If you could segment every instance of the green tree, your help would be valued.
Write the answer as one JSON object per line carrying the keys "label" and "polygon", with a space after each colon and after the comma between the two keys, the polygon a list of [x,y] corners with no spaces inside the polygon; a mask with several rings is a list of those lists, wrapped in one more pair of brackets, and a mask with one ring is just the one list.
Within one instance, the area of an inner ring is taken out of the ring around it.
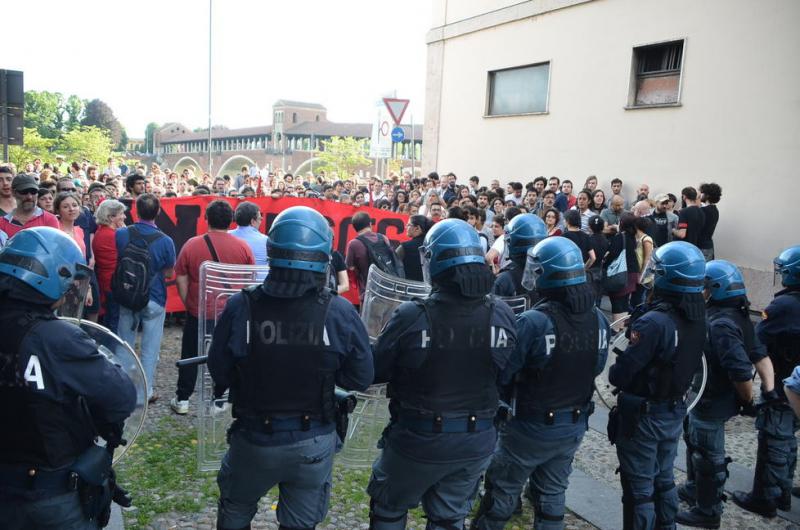
{"label": "green tree", "polygon": [[56,138],[60,135],[63,125],[64,103],[64,99],[62,94],[57,92],[54,93],[45,91],[25,91],[24,127],[37,130],[42,137],[49,138]]}
{"label": "green tree", "polygon": [[30,128],[25,128],[24,133],[24,146],[9,146],[9,158],[11,162],[15,164],[17,168],[21,170],[25,164],[32,162],[36,158],[40,158],[46,162],[49,157],[49,150],[54,144],[56,140],[42,137],[36,129]]}
{"label": "green tree", "polygon": [[94,126],[81,126],[65,133],[64,133],[58,144],[59,151],[63,153],[68,160],[77,160],[86,159],[98,163],[104,163],[112,153],[113,145],[112,140],[108,131]]}
{"label": "green tree", "polygon": [[320,151],[317,157],[321,164],[315,168],[317,171],[324,170],[329,174],[334,171],[338,173],[339,178],[349,178],[352,173],[360,167],[369,166],[371,162],[365,155],[365,140],[359,140],[352,137],[332,137],[331,139],[322,142],[324,150]]}
{"label": "green tree", "polygon": [[107,130],[113,143],[116,146],[120,144],[122,137],[122,126],[115,116],[111,108],[104,102],[98,99],[93,99],[86,104],[84,112],[84,117],[81,121],[81,125],[85,126],[96,127]]}
{"label": "green tree", "polygon": [[70,95],[64,105],[64,109],[66,114],[66,119],[64,125],[67,130],[71,130],[79,126],[83,116],[86,103],[85,101],[74,95]]}
{"label": "green tree", "polygon": [[119,151],[124,152],[127,150],[127,146],[129,139],[125,129],[123,128],[121,132],[121,138],[116,150]]}

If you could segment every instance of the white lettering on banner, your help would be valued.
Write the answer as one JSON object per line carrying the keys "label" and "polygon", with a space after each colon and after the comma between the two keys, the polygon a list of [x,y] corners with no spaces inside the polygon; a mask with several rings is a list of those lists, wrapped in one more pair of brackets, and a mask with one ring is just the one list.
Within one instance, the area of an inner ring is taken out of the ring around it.
{"label": "white lettering on banner", "polygon": [[546,356],[548,356],[549,357],[556,344],[556,335],[554,334],[549,334],[545,336],[546,346]]}
{"label": "white lettering on banner", "polygon": [[503,348],[508,346],[508,339],[507,334],[505,329],[501,327],[497,329],[495,326],[491,326],[491,348]]}
{"label": "white lettering on banner", "polygon": [[607,330],[603,329],[600,330],[599,339],[598,350],[604,350],[608,348],[608,345]]}
{"label": "white lettering on banner", "polygon": [[421,348],[427,348],[430,342],[430,338],[428,334],[428,330],[424,329],[421,332]]}
{"label": "white lettering on banner", "polygon": [[37,356],[32,354],[30,357],[24,373],[24,378],[26,382],[31,383],[35,382],[38,390],[44,390],[45,388],[41,366]]}

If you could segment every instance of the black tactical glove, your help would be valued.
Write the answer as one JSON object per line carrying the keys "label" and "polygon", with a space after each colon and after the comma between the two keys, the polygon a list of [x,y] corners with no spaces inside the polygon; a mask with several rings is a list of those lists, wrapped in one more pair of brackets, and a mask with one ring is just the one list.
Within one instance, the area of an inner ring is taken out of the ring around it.
{"label": "black tactical glove", "polygon": [[740,406],[739,413],[740,415],[748,417],[753,417],[753,418],[757,416],[757,408],[753,400],[748,401],[750,402],[740,402],[739,405]]}
{"label": "black tactical glove", "polygon": [[132,499],[128,491],[117,484],[116,479],[115,471],[112,469],[110,474],[109,483],[112,495],[112,501],[122,507],[126,508],[132,506]]}
{"label": "black tactical glove", "polygon": [[118,422],[114,423],[108,423],[97,426],[98,433],[102,438],[106,440],[108,449],[112,451],[121,445],[127,445],[127,441],[122,436],[123,434],[124,422]]}
{"label": "black tactical glove", "polygon": [[767,392],[762,391],[761,396],[764,403],[769,403],[775,401],[780,401],[780,398],[776,390],[772,390]]}

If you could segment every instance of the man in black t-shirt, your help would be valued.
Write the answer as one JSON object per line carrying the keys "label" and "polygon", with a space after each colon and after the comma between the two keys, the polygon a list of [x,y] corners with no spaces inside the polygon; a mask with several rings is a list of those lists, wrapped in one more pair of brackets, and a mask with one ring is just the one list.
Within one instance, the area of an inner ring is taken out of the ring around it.
{"label": "man in black t-shirt", "polygon": [[701,232],[705,223],[705,216],[702,210],[698,194],[696,189],[692,187],[687,187],[682,190],[682,197],[685,207],[680,210],[678,223],[678,227],[672,231],[673,235],[677,238],[697,246]]}
{"label": "man in black t-shirt", "polygon": [[592,244],[590,236],[581,230],[581,215],[579,211],[575,210],[568,210],[565,214],[566,231],[563,233],[563,237],[571,240],[580,248],[585,268],[588,270],[596,260],[596,256]]}
{"label": "man in black t-shirt", "polygon": [[648,233],[653,239],[656,247],[659,247],[673,240],[672,230],[677,227],[678,221],[678,216],[668,210],[670,199],[667,194],[659,194],[655,200],[655,209],[648,217],[652,222]]}
{"label": "man in black t-shirt", "polygon": [[707,262],[714,259],[714,248],[713,237],[719,218],[719,212],[717,208],[717,204],[720,200],[722,191],[720,186],[715,183],[705,183],[700,186],[700,201],[705,204],[703,211],[705,218],[705,222],[698,239],[698,246],[702,252]]}

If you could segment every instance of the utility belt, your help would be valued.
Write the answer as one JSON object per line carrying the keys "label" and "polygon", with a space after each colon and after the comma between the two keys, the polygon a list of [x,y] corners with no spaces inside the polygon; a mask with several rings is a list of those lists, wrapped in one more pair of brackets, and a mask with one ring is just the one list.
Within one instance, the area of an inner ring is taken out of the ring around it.
{"label": "utility belt", "polygon": [[474,414],[460,417],[446,418],[439,414],[431,416],[416,416],[412,414],[406,413],[397,418],[398,425],[412,431],[430,433],[458,433],[481,432],[489,430],[494,427],[494,418],[479,418]]}
{"label": "utility belt", "polygon": [[297,417],[281,418],[266,417],[262,418],[244,417],[236,420],[232,429],[242,428],[266,434],[271,434],[280,432],[303,431],[308,431],[314,428],[321,427],[330,423],[317,418],[314,418],[310,415],[306,414]]}
{"label": "utility belt", "polygon": [[0,465],[0,490],[13,494],[30,494],[45,493],[51,495],[62,494],[77,490],[79,486],[79,475],[70,469],[52,470],[42,470],[31,466],[13,465]]}
{"label": "utility belt", "polygon": [[684,415],[686,411],[685,399],[681,396],[662,400],[653,400],[625,392],[619,392],[617,399],[617,405],[610,410],[608,418],[607,433],[610,442],[613,446],[621,435],[629,439],[633,437],[638,429],[639,424],[643,416],[677,411],[682,410]]}
{"label": "utility belt", "polygon": [[581,421],[585,421],[595,410],[595,404],[591,400],[587,405],[570,409],[550,410],[542,410],[519,408],[517,410],[514,417],[518,420],[551,425],[576,424]]}

